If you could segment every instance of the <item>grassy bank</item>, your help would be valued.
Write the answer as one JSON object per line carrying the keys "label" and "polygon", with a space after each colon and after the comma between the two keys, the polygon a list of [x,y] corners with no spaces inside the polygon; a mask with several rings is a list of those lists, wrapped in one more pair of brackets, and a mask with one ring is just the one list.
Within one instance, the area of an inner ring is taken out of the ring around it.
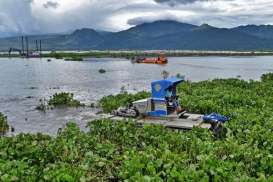
{"label": "grassy bank", "polygon": [[53,53],[43,54],[43,57],[54,57],[58,58],[75,57],[82,57],[80,58],[88,57],[101,58],[105,57],[120,58],[125,58],[129,59],[140,56],[147,57],[153,57],[158,56],[158,53],[161,52],[165,54],[166,56],[171,57],[179,57],[200,56],[262,56],[273,55],[273,52],[265,52],[261,51],[253,52],[246,52],[226,51],[92,51],[88,52],[80,52],[76,53],[62,52],[57,52]]}
{"label": "grassy bank", "polygon": [[[166,56],[171,57],[180,57],[201,56],[271,56],[273,55],[273,51],[246,51],[242,52],[238,51],[181,51],[177,50],[175,51],[173,50],[169,51],[163,50],[161,51],[96,51],[74,52],[68,52],[70,51],[65,52],[57,51],[58,52],[43,53],[41,57],[50,58],[64,59],[68,60],[81,61],[83,57],[84,58],[88,57],[99,58],[107,57],[118,58],[125,58],[130,59],[138,56],[151,57],[158,56],[158,52],[164,53]],[[8,54],[0,54],[0,57],[9,57]],[[19,55],[11,55],[11,57],[19,57]]]}
{"label": "grassy bank", "polygon": [[[33,135],[29,134],[0,138],[0,181],[125,181],[241,181],[273,181],[273,175],[273,139],[272,135],[273,129],[273,74],[262,75],[262,81],[244,81],[237,79],[219,79],[195,83],[187,82],[179,86],[178,91],[181,101],[181,105],[187,108],[190,112],[203,113],[218,112],[231,117],[231,121],[226,124],[228,131],[227,138],[220,140],[216,139],[209,130],[195,128],[193,131],[183,132],[169,130],[159,126],[146,126],[139,128],[133,121],[123,122],[116,122],[109,120],[100,120],[89,124],[90,132],[84,133],[74,124],[69,124],[67,128],[58,133],[57,137],[46,136],[41,134]],[[123,93],[116,96],[105,97],[100,101],[106,112],[132,101],[149,96],[149,93],[142,93],[135,95]]]}

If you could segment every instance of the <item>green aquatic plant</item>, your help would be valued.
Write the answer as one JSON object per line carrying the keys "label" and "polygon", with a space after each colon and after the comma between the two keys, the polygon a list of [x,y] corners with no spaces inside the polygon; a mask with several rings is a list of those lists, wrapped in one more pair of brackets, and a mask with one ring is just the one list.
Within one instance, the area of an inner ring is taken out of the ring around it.
{"label": "green aquatic plant", "polygon": [[41,99],[39,100],[39,104],[40,105],[36,106],[36,110],[37,110],[41,111],[46,112],[47,108],[47,104],[45,100],[46,99]]}
{"label": "green aquatic plant", "polygon": [[2,135],[6,133],[9,129],[9,127],[8,123],[7,118],[4,114],[0,112],[0,135]]}
{"label": "green aquatic plant", "polygon": [[268,81],[272,81],[273,79],[273,73],[266,73],[268,74],[263,74],[261,78],[261,79],[263,82]]}
{"label": "green aquatic plant", "polygon": [[[89,132],[83,132],[75,123],[70,123],[54,137],[40,134],[21,134],[16,136],[0,138],[0,181],[206,181],[273,181],[273,145],[273,127],[273,82],[269,79],[258,81],[244,81],[236,79],[216,79],[216,80],[197,82],[199,83],[186,82],[178,87],[178,92],[182,106],[193,112],[200,113],[219,112],[232,118],[225,126],[228,130],[227,137],[219,140],[215,138],[211,131],[205,129],[195,128],[190,132],[172,130],[156,125],[145,125],[141,127],[131,120],[117,121],[105,119],[88,123]],[[105,97],[100,101],[104,109],[108,111],[136,100],[151,96],[146,92],[135,94],[124,93],[113,96]]]}
{"label": "green aquatic plant", "polygon": [[67,61],[83,61],[83,58],[78,56],[73,56],[71,57],[65,57],[64,60]]}
{"label": "green aquatic plant", "polygon": [[74,100],[74,96],[72,93],[62,92],[60,93],[56,93],[52,96],[51,96],[49,100],[47,101],[44,99],[40,99],[39,102],[38,106],[36,106],[36,110],[38,110],[44,112],[49,109],[53,109],[55,107],[82,107],[86,105],[84,104],[79,101],[75,99]]}
{"label": "green aquatic plant", "polygon": [[99,69],[99,71],[98,72],[102,74],[106,73],[106,70],[104,69]]}
{"label": "green aquatic plant", "polygon": [[[111,57],[115,58],[117,57],[122,58],[131,59],[135,57],[157,57],[158,53],[154,52],[138,51],[95,51],[73,52],[53,52],[55,51],[48,53],[44,53],[43,52],[42,57],[53,57],[59,59],[61,59],[67,57],[73,57],[73,56],[85,58],[83,57],[93,57],[97,58],[106,57]],[[165,51],[165,55],[168,57],[173,57],[194,56],[216,56],[214,55],[221,56],[258,56],[273,55],[272,51],[264,50],[259,50],[261,51],[251,52],[236,52],[229,51],[225,52],[201,51]],[[8,55],[3,53],[2,57],[8,57]],[[16,55],[11,55],[14,56],[18,56]]]}
{"label": "green aquatic plant", "polygon": [[54,106],[54,107],[58,106],[62,106],[77,107],[84,106],[84,104],[80,103],[80,101],[74,99],[74,95],[72,93],[62,92],[61,93],[57,93],[52,96],[48,102],[49,107],[50,106]]}
{"label": "green aquatic plant", "polygon": [[112,95],[104,97],[99,101],[99,103],[102,108],[104,112],[109,113],[114,110],[121,106],[125,106],[137,100],[146,98],[150,96],[150,93],[143,91],[135,94],[131,94],[125,91],[122,92],[116,95]]}
{"label": "green aquatic plant", "polygon": [[163,79],[167,79],[169,77],[170,73],[168,71],[164,70],[161,72],[161,75]]}
{"label": "green aquatic plant", "polygon": [[55,137],[51,137],[39,134],[34,135],[26,134],[22,134],[12,137],[0,138],[0,177],[1,181],[125,181],[231,181],[235,180],[242,181],[269,181],[273,179],[272,157],[267,149],[246,143],[242,144],[236,142],[236,138],[231,137],[225,140],[215,140],[213,136],[208,130],[195,128],[191,132],[173,131],[157,125],[145,125],[141,129],[134,121],[123,121],[117,122],[109,120],[100,120],[89,123],[90,132],[85,133],[78,128],[76,124],[69,123],[66,128]]}

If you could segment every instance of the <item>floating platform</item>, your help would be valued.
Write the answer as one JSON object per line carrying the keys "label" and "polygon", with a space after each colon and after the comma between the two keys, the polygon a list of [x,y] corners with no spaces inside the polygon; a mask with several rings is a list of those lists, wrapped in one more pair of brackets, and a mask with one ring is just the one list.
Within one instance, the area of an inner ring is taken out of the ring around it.
{"label": "floating platform", "polygon": [[[211,124],[207,123],[204,123],[202,118],[203,116],[204,115],[185,113],[182,118],[178,118],[177,115],[171,115],[167,117],[163,118],[157,118],[155,117],[151,118],[151,117],[136,119],[132,118],[132,120],[136,121],[137,123],[141,125],[148,124],[152,124],[161,125],[167,128],[177,129],[184,130],[190,130],[194,128],[195,127],[207,129],[209,129],[212,127]],[[117,121],[129,120],[131,118],[127,118],[111,115],[103,114],[98,116],[100,117],[98,118],[105,119],[109,119]]]}

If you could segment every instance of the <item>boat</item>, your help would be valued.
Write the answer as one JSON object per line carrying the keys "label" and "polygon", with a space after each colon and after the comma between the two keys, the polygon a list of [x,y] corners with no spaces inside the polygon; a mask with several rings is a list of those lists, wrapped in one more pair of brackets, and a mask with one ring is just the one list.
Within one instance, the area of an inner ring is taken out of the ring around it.
{"label": "boat", "polygon": [[158,57],[154,58],[145,58],[139,57],[134,60],[135,63],[139,63],[154,64],[167,64],[168,62],[168,60],[164,54],[160,54]]}

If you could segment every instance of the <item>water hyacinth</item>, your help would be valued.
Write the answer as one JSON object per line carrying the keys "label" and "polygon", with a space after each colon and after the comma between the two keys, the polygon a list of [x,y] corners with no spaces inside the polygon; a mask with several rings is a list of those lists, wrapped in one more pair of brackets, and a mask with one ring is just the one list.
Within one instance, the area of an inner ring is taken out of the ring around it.
{"label": "water hyacinth", "polygon": [[[187,82],[178,87],[178,92],[182,106],[195,113],[203,113],[218,112],[228,116],[232,119],[224,126],[228,129],[227,137],[219,140],[214,137],[210,130],[195,128],[191,131],[177,131],[154,125],[145,125],[141,128],[133,121],[126,121],[98,120],[88,124],[89,132],[83,132],[73,123],[69,123],[66,128],[55,137],[39,134],[22,134],[12,137],[0,137],[0,181],[273,181],[273,175],[273,149],[272,145],[273,141],[272,133],[273,119],[272,115],[273,111],[273,81],[265,75],[263,81],[244,81],[237,79],[219,79],[195,83]],[[109,111],[120,106],[139,99],[148,97],[149,93],[143,92],[135,95],[124,92],[116,96],[105,97],[101,101],[101,105],[105,111]]]}
{"label": "water hyacinth", "polygon": [[0,135],[2,135],[6,133],[9,129],[9,127],[8,123],[7,118],[4,114],[0,112]]}

